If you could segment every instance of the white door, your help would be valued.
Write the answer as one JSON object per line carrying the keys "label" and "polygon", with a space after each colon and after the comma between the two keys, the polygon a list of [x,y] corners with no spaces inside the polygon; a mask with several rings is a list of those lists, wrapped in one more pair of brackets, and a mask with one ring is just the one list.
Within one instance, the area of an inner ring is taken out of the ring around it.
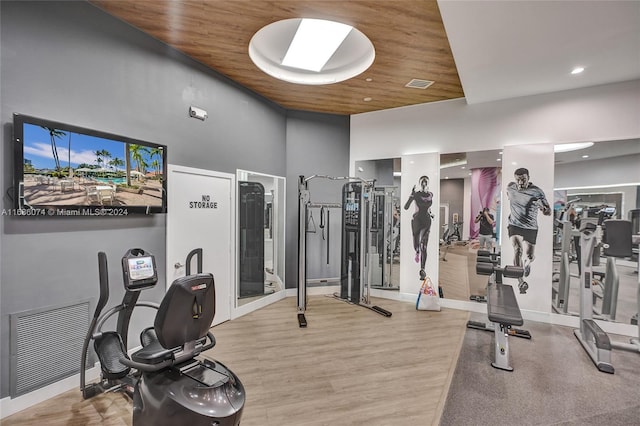
{"label": "white door", "polygon": [[[215,281],[216,309],[213,325],[230,320],[235,281],[234,261],[235,233],[234,221],[235,215],[235,175],[173,165],[168,165],[167,192],[168,196],[167,231],[167,248],[166,252],[167,264],[167,287],[177,278],[185,275],[186,271],[185,264],[187,255],[194,249],[203,248],[203,271],[212,273]],[[191,274],[197,272],[197,263],[194,257],[191,267]]]}

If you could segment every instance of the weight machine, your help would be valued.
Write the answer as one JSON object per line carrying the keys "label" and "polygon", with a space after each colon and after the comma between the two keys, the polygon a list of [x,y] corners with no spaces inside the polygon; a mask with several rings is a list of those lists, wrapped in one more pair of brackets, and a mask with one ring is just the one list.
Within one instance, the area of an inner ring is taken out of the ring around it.
{"label": "weight machine", "polygon": [[[394,261],[399,255],[399,235],[400,231],[399,214],[399,200],[396,196],[397,187],[391,186],[375,186],[373,190],[371,205],[371,220],[369,228],[371,235],[371,245],[369,251],[369,272],[371,287],[384,290],[399,290],[398,283],[394,283],[393,273],[398,266],[394,266]],[[398,208],[398,216],[395,214]]]}
{"label": "weight machine", "polygon": [[[371,202],[373,195],[373,181],[367,181],[361,178],[347,177],[335,177],[323,175],[314,175],[307,177],[299,176],[299,203],[298,226],[299,233],[298,252],[298,277],[297,314],[300,327],[307,327],[305,314],[307,303],[307,295],[306,262],[307,226],[309,218],[309,208],[342,208],[342,225],[340,295],[333,295],[337,299],[370,309],[382,315],[389,317],[392,313],[382,308],[370,304],[370,285],[368,253],[371,243],[370,223],[371,217]],[[310,198],[309,182],[314,179],[323,179],[339,181],[346,181],[342,190],[342,204],[312,202]]]}
{"label": "weight machine", "polygon": [[[572,276],[570,268],[571,262],[571,246],[577,231],[573,229],[572,223],[568,220],[561,218],[556,222],[557,232],[556,238],[560,241],[559,264],[558,272],[554,272],[554,276],[552,286],[552,310],[557,313],[569,314],[568,310],[571,280]],[[580,276],[576,275],[573,277],[577,278]]]}

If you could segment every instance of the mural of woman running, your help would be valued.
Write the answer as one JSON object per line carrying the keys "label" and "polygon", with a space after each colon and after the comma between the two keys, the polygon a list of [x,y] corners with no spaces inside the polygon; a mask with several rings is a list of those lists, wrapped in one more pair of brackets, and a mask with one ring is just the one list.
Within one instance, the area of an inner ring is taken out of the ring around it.
{"label": "mural of woman running", "polygon": [[415,252],[415,261],[420,264],[420,269],[419,274],[420,280],[426,279],[425,265],[427,257],[427,249],[433,216],[430,209],[433,202],[433,193],[429,191],[429,180],[428,176],[421,176],[418,181],[421,189],[417,192],[415,184],[408,199],[404,206],[404,210],[408,210],[412,203],[415,203],[416,209],[413,215],[411,223],[413,238],[413,244]]}

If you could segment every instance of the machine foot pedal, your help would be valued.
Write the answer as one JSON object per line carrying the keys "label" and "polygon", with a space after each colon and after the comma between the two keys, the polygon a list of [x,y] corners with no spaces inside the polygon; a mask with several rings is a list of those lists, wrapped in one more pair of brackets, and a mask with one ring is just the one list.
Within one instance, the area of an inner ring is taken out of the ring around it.
{"label": "machine foot pedal", "polygon": [[82,389],[82,394],[84,400],[89,399],[100,393],[101,391],[100,387],[94,384],[91,384],[84,387],[86,388]]}
{"label": "machine foot pedal", "polygon": [[307,322],[304,314],[300,313],[298,315],[299,328],[306,328],[307,326]]}

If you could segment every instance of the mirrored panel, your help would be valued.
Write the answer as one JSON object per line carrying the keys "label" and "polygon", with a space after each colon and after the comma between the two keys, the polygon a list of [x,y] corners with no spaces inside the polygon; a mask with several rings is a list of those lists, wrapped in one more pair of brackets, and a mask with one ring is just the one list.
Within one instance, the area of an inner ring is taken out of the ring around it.
{"label": "mirrored panel", "polygon": [[449,153],[440,155],[440,241],[439,278],[443,296],[449,299],[482,301],[486,293],[486,277],[477,275],[475,271],[476,254],[481,245],[484,250],[498,250],[496,242],[499,238],[500,208],[501,150],[490,150],[464,153]]}
{"label": "mirrored panel", "polygon": [[369,224],[371,246],[369,247],[370,271],[370,288],[386,290],[399,290],[400,262],[400,207],[401,159],[396,157],[391,159],[368,160],[356,161],[356,171],[355,176],[366,180],[375,180],[375,186],[372,204],[372,214]]}
{"label": "mirrored panel", "polygon": [[[556,146],[555,161],[553,272],[552,307],[553,312],[578,316],[580,309],[580,265],[581,253],[579,229],[587,223],[602,225],[608,219],[624,219],[632,222],[632,234],[640,234],[640,139],[599,142],[581,148],[558,153],[569,145]],[[634,245],[631,256],[619,258],[608,256],[603,245],[597,245],[593,255],[593,283],[592,294],[594,318],[630,324],[637,323],[638,303],[638,246]]]}
{"label": "mirrored panel", "polygon": [[285,178],[253,172],[237,170],[237,179],[238,202],[237,211],[238,246],[237,299],[237,306],[241,306],[273,293],[284,290],[285,255],[285,228],[284,224],[285,208]]}

